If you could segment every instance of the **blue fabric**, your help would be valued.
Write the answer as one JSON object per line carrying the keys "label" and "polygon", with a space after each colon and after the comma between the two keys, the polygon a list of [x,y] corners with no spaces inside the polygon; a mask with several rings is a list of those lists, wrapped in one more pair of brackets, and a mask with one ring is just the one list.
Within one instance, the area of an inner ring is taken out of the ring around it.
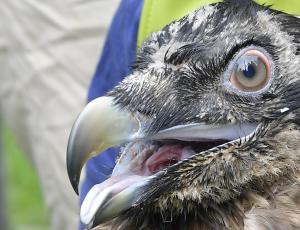
{"label": "blue fabric", "polygon": [[[130,73],[131,69],[130,67],[133,63],[135,59],[137,42],[137,36],[140,17],[143,4],[143,0],[122,0],[113,20],[103,50],[102,55],[89,89],[88,98],[88,102],[100,96],[102,96],[110,90],[126,76]],[[92,186],[102,182],[110,175],[115,164],[115,160],[118,153],[118,149],[109,149],[100,155],[89,160],[86,165],[86,177],[80,189],[80,203],[81,203]]]}

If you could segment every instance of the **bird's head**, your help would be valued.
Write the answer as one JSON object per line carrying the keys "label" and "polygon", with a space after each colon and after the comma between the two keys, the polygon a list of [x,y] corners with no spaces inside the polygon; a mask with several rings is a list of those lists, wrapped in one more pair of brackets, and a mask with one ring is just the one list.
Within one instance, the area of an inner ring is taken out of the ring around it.
{"label": "bird's head", "polygon": [[[295,17],[275,11],[250,1],[225,1],[225,2],[207,6],[193,12],[183,18],[168,25],[158,32],[151,35],[143,44],[138,53],[133,73],[127,77],[106,96],[97,99],[88,104],[75,123],[69,141],[67,161],[69,174],[72,185],[77,190],[81,168],[87,159],[112,146],[123,145],[111,177],[101,184],[94,186],[86,197],[81,210],[81,217],[83,222],[90,225],[97,225],[105,221],[110,220],[122,226],[148,227],[154,230],[155,226],[178,227],[188,222],[191,227],[196,222],[200,225],[220,224],[229,227],[231,222],[224,222],[223,212],[233,212],[231,208],[246,192],[253,191],[262,192],[267,187],[292,179],[298,172],[300,165],[300,104],[300,20]],[[233,222],[238,223],[240,215],[236,212]]]}

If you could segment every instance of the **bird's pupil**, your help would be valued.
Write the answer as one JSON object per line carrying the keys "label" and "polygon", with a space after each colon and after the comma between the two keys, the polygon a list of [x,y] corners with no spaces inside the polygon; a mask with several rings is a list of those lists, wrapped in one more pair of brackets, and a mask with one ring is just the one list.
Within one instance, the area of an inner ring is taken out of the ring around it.
{"label": "bird's pupil", "polygon": [[249,65],[247,69],[243,70],[243,73],[245,77],[249,78],[253,78],[256,74],[256,70],[254,66],[253,65]]}

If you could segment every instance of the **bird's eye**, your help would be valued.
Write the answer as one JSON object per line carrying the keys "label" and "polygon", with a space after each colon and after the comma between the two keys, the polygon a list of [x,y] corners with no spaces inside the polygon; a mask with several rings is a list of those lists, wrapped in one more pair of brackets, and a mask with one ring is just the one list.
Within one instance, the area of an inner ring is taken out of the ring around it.
{"label": "bird's eye", "polygon": [[254,92],[264,88],[270,79],[270,63],[265,55],[261,52],[257,50],[249,50],[242,55],[236,62],[234,70],[229,79],[232,84],[237,88],[242,91],[247,92]]}
{"label": "bird's eye", "polygon": [[261,93],[269,88],[272,79],[273,73],[273,62],[271,56],[263,48],[251,46],[240,51],[230,63],[224,75],[224,83],[226,87],[236,93],[243,94],[251,95]]}

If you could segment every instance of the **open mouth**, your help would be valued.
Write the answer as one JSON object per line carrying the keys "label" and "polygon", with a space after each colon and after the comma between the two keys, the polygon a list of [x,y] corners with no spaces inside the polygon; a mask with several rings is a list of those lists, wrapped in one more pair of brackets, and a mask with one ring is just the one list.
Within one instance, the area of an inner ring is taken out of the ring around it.
{"label": "open mouth", "polygon": [[121,156],[117,162],[117,164],[113,171],[112,176],[117,176],[126,173],[131,173],[136,175],[145,176],[150,176],[166,168],[192,156],[197,153],[202,152],[226,143],[231,140],[212,140],[192,141],[170,140],[164,140],[162,141],[150,141],[146,142],[140,141],[129,144],[124,148],[122,150]]}
{"label": "open mouth", "polygon": [[[92,223],[97,224],[116,216],[127,209],[133,206],[140,188],[159,173],[171,166],[178,164],[184,160],[200,152],[204,152],[227,143],[233,140],[244,137],[252,133],[256,129],[257,125],[251,124],[234,124],[215,127],[210,127],[207,132],[203,132],[208,126],[197,124],[175,127],[170,130],[164,130],[151,138],[155,140],[139,140],[128,144],[122,148],[120,156],[110,178],[104,182],[93,187],[88,194],[81,208],[81,219],[84,223],[88,224]],[[190,130],[201,130],[201,132],[195,133]],[[210,136],[218,139],[208,138]]]}
{"label": "open mouth", "polygon": [[95,185],[88,193],[81,207],[81,221],[88,226],[94,226],[111,219],[119,215],[130,208],[135,206],[150,182],[173,167],[178,167],[196,154],[207,154],[210,152],[227,146],[229,142],[244,140],[255,133],[259,125],[254,123],[207,124],[203,123],[181,124],[165,129],[158,130],[154,133],[148,133],[147,128],[150,123],[156,121],[140,118],[137,114],[133,114],[115,104],[113,97],[100,97],[89,103],[81,113],[73,126],[69,139],[67,154],[67,166],[69,178],[74,189],[78,194],[78,186],[81,170],[87,159],[99,154],[109,147],[120,146],[127,142],[127,145],[122,148],[120,156],[112,173],[111,177],[100,184]]}

